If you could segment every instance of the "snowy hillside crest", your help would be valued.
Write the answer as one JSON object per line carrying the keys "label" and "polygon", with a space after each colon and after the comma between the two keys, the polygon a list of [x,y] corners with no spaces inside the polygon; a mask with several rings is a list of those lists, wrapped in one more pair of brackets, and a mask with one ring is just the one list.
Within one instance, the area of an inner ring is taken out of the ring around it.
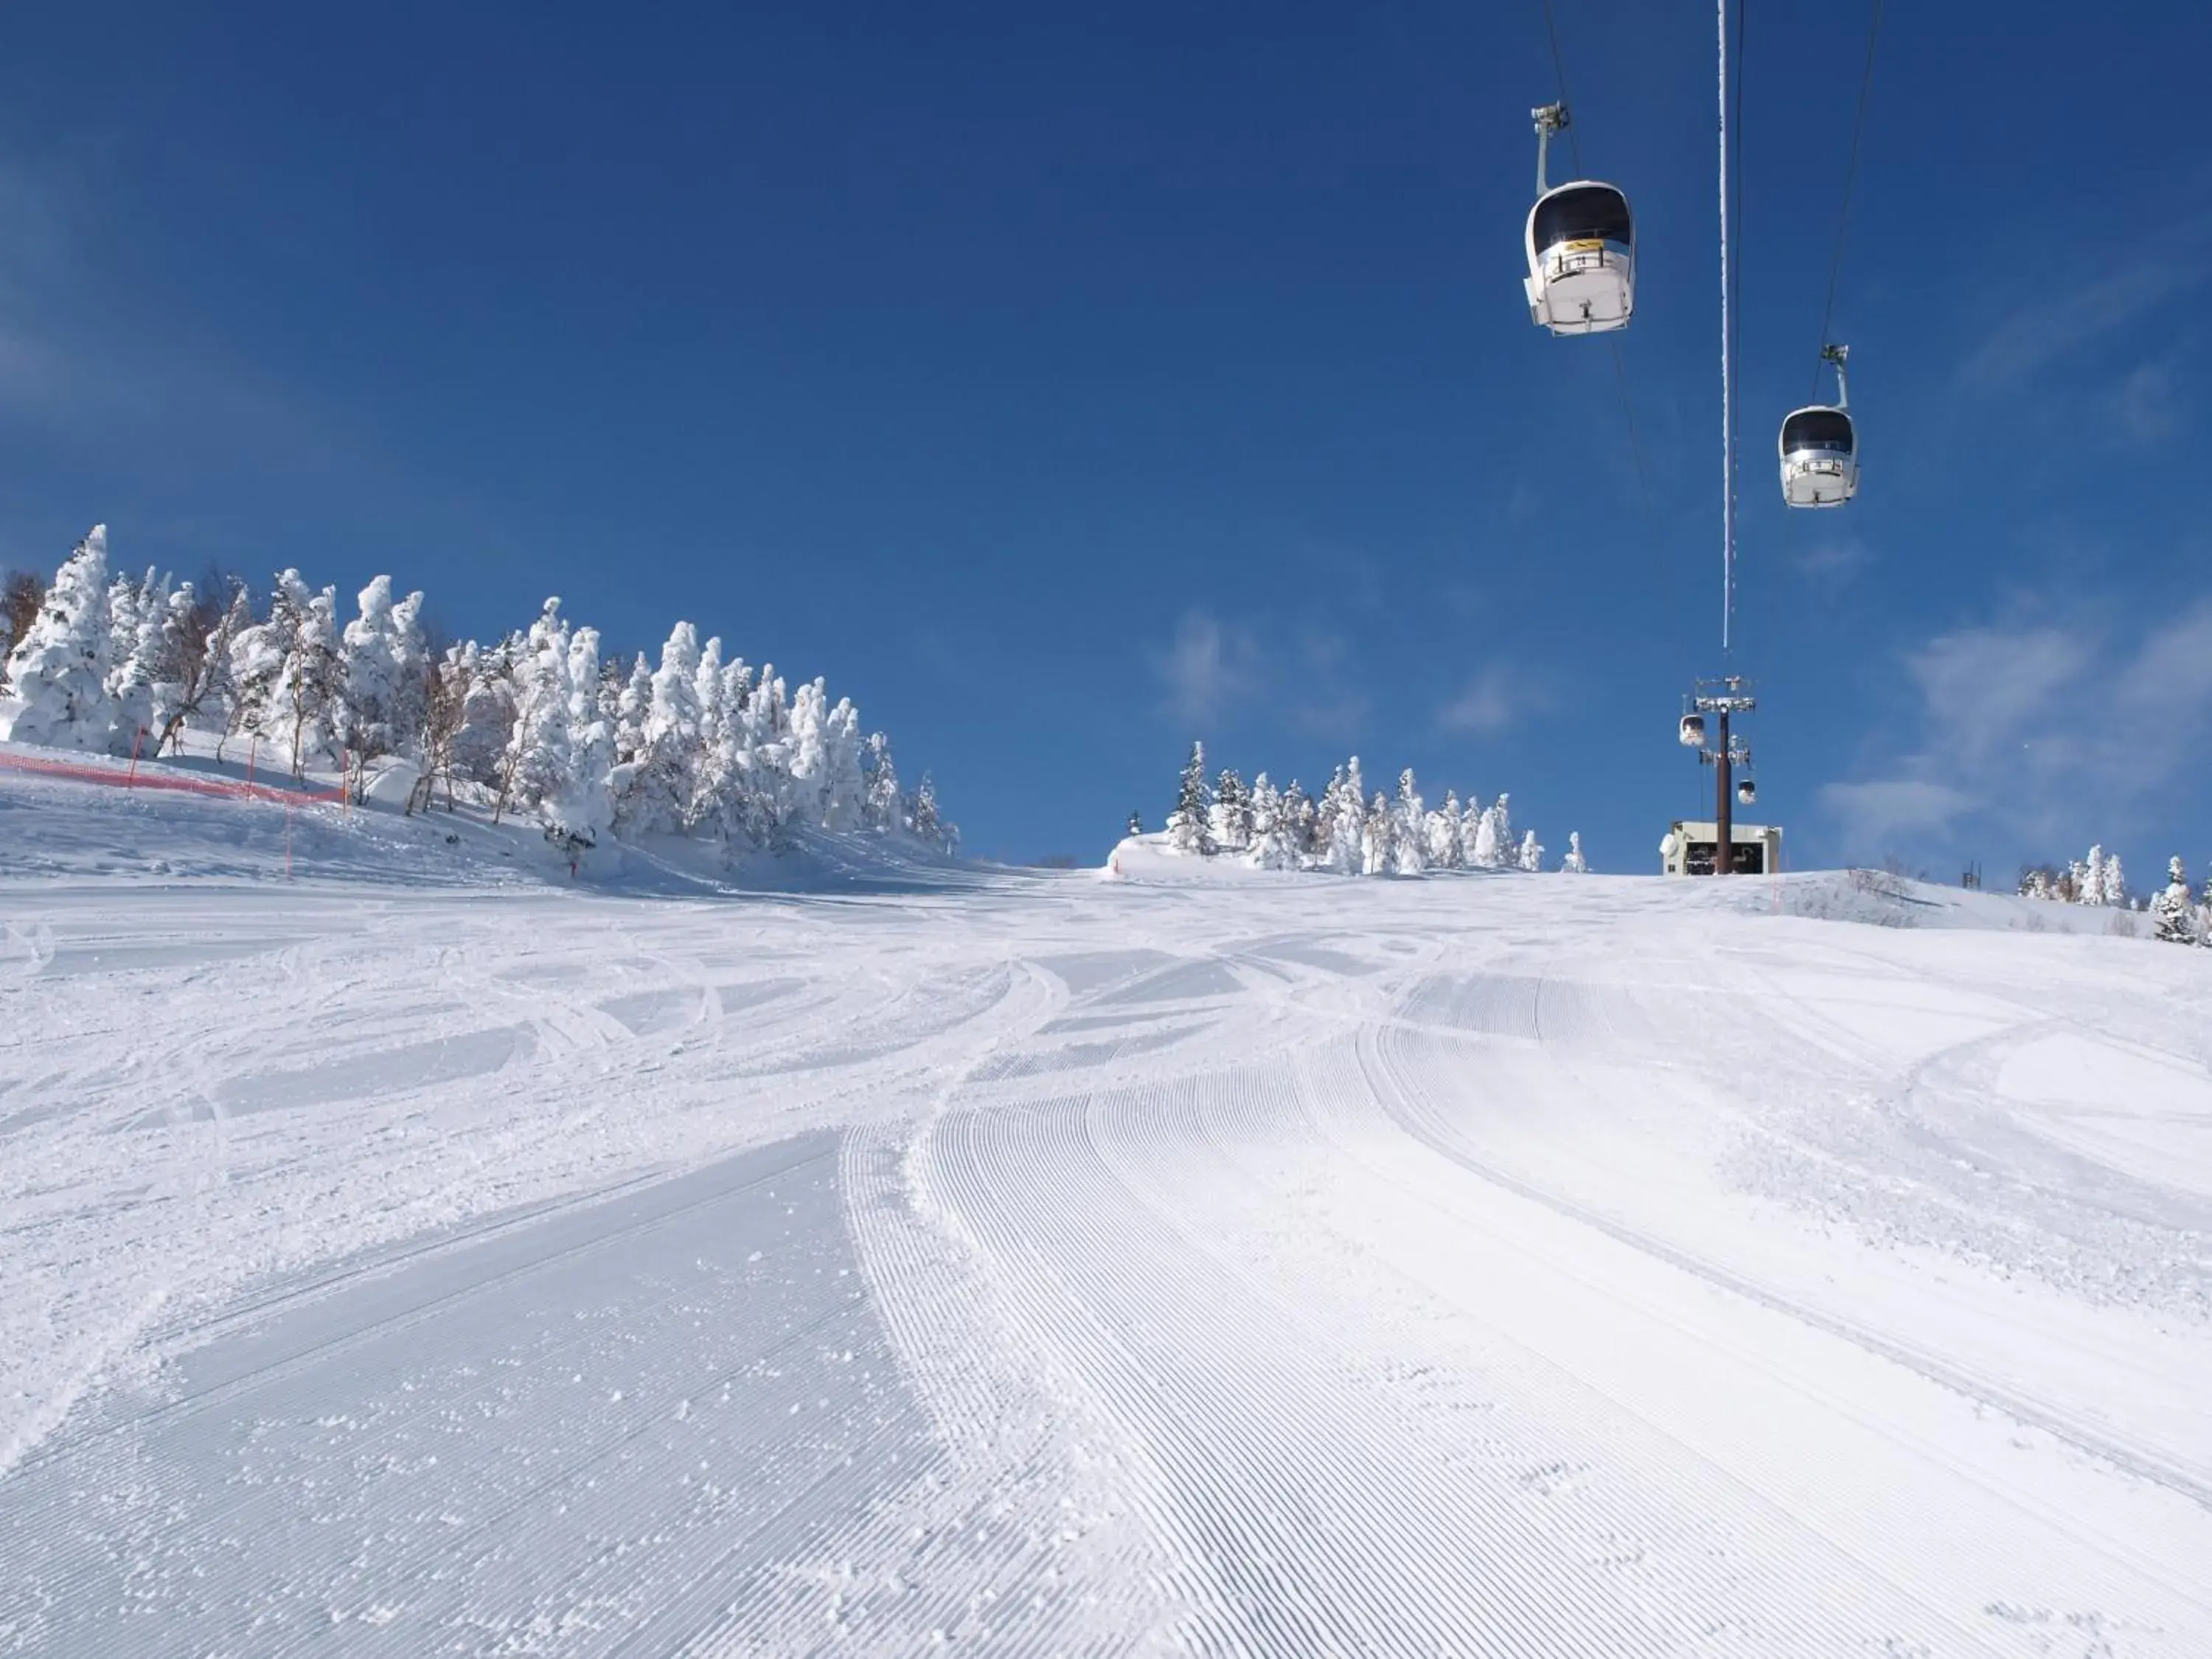
{"label": "snowy hillside crest", "polygon": [[597,629],[572,624],[555,596],[530,626],[489,646],[471,640],[434,652],[424,630],[422,592],[396,595],[389,575],[372,579],[343,622],[336,587],[311,588],[295,568],[277,573],[262,612],[241,582],[218,597],[155,571],[110,578],[106,526],[94,526],[62,565],[0,669],[0,741],[154,760],[192,750],[246,757],[264,773],[340,774],[353,794],[414,811],[466,807],[535,823],[570,861],[605,843],[665,835],[718,843],[727,858],[787,851],[814,835],[890,836],[926,853],[956,853],[958,830],[943,818],[930,776],[902,788],[887,737],[863,732],[858,708],[817,678],[790,688],[772,665],[725,659],[722,641],[679,621],[653,660],[605,659]]}

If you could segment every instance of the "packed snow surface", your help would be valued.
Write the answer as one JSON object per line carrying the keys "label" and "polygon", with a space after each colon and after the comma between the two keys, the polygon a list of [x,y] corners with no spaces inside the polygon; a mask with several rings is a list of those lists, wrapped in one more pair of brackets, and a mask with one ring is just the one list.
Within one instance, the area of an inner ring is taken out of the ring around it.
{"label": "packed snow surface", "polygon": [[0,1650],[32,1655],[1019,1653],[2198,1656],[2212,1641],[2212,952],[2057,931],[2062,908],[1816,876],[1717,884],[1516,874],[1366,882],[1203,872],[1132,842],[1120,876],[983,874],[889,890],[697,898],[570,889],[396,820],[302,812],[284,882],[272,808],[174,802],[125,810],[68,787],[0,786]]}

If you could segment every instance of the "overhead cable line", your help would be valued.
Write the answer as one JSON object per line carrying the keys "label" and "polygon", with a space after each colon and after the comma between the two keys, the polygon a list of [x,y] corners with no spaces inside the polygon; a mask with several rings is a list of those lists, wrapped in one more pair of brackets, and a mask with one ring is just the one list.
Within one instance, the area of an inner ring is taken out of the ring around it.
{"label": "overhead cable line", "polygon": [[[1671,616],[1674,600],[1673,586],[1660,546],[1658,524],[1620,341],[1616,337],[1610,342],[1617,388],[1622,409],[1646,531],[1647,544],[1664,602]],[[1553,2],[1543,0],[1545,21],[1560,105],[1571,111],[1571,105]],[[1565,128],[1572,164],[1577,177],[1583,176],[1577,131],[1570,120]]]}
{"label": "overhead cable line", "polygon": [[[1730,313],[1729,348],[1729,398],[1732,424],[1729,437],[1731,457],[1741,457],[1741,331],[1743,258],[1744,141],[1743,108],[1747,60],[1744,47],[1747,7],[1743,0],[1735,0],[1735,76],[1730,117],[1731,137],[1735,160],[1731,172],[1733,199],[1730,204]],[[1730,523],[1741,514],[1740,460],[1731,463],[1729,478]],[[1734,565],[1730,567],[1729,602],[1732,617],[1735,594]]]}
{"label": "overhead cable line", "polygon": [[[1551,53],[1553,63],[1560,103],[1571,111],[1571,106],[1552,0],[1543,0],[1543,7]],[[1566,128],[1571,155],[1577,178],[1583,175],[1579,156],[1578,138],[1571,123]]]}
{"label": "overhead cable line", "polygon": [[[1882,0],[1872,0],[1869,29],[1832,257],[1821,319],[1820,345],[1824,349],[1830,343],[1830,330],[1846,240],[1849,214],[1854,191],[1883,10]],[[1814,372],[1814,397],[1819,394],[1820,369],[1817,360]]]}
{"label": "overhead cable line", "polygon": [[1720,325],[1723,484],[1723,603],[1722,642],[1724,657],[1731,648],[1735,584],[1735,523],[1733,337],[1734,323],[1730,236],[1731,171],[1729,0],[1717,0],[1718,151],[1718,184],[1721,322]]}

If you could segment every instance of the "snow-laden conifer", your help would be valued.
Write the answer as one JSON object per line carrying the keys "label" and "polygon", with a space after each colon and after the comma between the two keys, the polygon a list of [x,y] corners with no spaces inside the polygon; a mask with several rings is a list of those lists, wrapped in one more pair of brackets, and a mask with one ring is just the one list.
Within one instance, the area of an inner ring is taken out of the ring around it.
{"label": "snow-laden conifer", "polygon": [[909,824],[914,836],[933,849],[951,853],[957,849],[957,834],[943,821],[931,773],[923,772],[911,802]]}
{"label": "snow-laden conifer", "polygon": [[1335,771],[1319,805],[1316,850],[1324,867],[1334,873],[1352,876],[1364,874],[1366,860],[1366,828],[1367,804],[1359,758],[1354,756]]}
{"label": "snow-laden conifer", "polygon": [[1589,873],[1589,867],[1582,848],[1578,832],[1571,832],[1568,850],[1560,867],[1562,873]]}
{"label": "snow-laden conifer", "polygon": [[304,587],[295,569],[279,573],[272,586],[268,617],[237,631],[232,638],[230,677],[234,696],[228,730],[247,743],[250,757],[270,744],[270,724],[281,715],[279,699],[287,661],[299,629],[299,611],[304,605]]}
{"label": "snow-laden conifer", "polygon": [[1291,852],[1300,863],[1315,856],[1316,849],[1318,811],[1315,802],[1295,776],[1283,792],[1281,813],[1285,835]]}
{"label": "snow-laden conifer", "polygon": [[2167,884],[2151,899],[2150,907],[2157,940],[2192,945],[2198,939],[2197,915],[2183,860],[2178,855],[2169,860]]}
{"label": "snow-laden conifer", "polygon": [[1358,873],[1371,876],[1392,873],[1396,863],[1396,821],[1389,797],[1377,789],[1369,803],[1362,822]]}
{"label": "snow-laden conifer", "polygon": [[1166,824],[1170,845],[1180,853],[1206,855],[1217,850],[1212,829],[1203,744],[1194,740],[1181,775],[1176,803]]}
{"label": "snow-laden conifer", "polygon": [[0,701],[0,738],[66,749],[103,750],[109,745],[117,721],[106,684],[111,663],[105,526],[94,526],[58,572],[37,613],[11,650],[8,660],[9,697]]}
{"label": "snow-laden conifer", "polygon": [[[562,673],[569,697],[565,716],[565,766],[540,793],[536,811],[547,838],[574,861],[610,832],[614,814],[607,782],[612,764],[613,737],[610,725],[600,717],[598,704],[599,674],[598,630],[584,626],[568,635]],[[557,651],[562,643],[557,633],[550,644]]]}
{"label": "snow-laden conifer", "polygon": [[310,763],[333,761],[343,741],[339,728],[343,717],[343,675],[334,586],[309,594],[292,657],[287,661],[285,676],[291,699],[291,767],[294,776],[303,777]]}
{"label": "snow-laden conifer", "polygon": [[1402,769],[1390,807],[1392,822],[1391,872],[1401,875],[1420,875],[1427,866],[1427,812],[1412,768]]}
{"label": "snow-laden conifer", "polygon": [[106,690],[114,708],[114,730],[110,744],[117,753],[137,753],[147,734],[160,732],[166,714],[157,711],[155,682],[162,672],[162,658],[171,592],[167,581],[155,570],[149,568],[141,580],[120,576],[110,586],[111,666]]}
{"label": "snow-laden conifer", "polygon": [[520,815],[535,813],[545,801],[558,795],[572,775],[570,709],[573,690],[568,673],[569,633],[559,616],[560,599],[555,597],[546,599],[539,618],[529,631],[514,670],[515,717],[504,760],[500,799],[494,818],[510,810]]}
{"label": "snow-laden conifer", "polygon": [[823,735],[823,769],[819,827],[831,833],[842,833],[865,826],[866,786],[862,763],[866,744],[858,708],[849,698],[842,697],[828,710]]}
{"label": "snow-laden conifer", "polygon": [[2100,844],[2092,846],[2086,860],[2076,866],[2075,902],[2086,905],[2101,905],[2106,902],[2105,853]]}
{"label": "snow-laden conifer", "polygon": [[646,653],[638,653],[617,701],[613,726],[616,763],[625,764],[635,762],[645,747],[645,728],[652,702],[652,665]]}
{"label": "snow-laden conifer", "polygon": [[418,591],[395,603],[390,576],[379,574],[357,596],[358,617],[346,625],[342,636],[342,692],[337,706],[337,736],[359,766],[382,756],[408,753],[420,732],[428,661],[419,620],[423,597]]}
{"label": "snow-laden conifer", "polygon": [[[161,731],[162,745],[181,752],[185,731],[193,722],[212,726],[227,738],[228,705],[234,693],[230,678],[230,646],[239,633],[252,624],[252,602],[243,583],[233,580],[228,601],[191,592],[191,584],[184,584],[172,604],[175,649],[180,672],[179,695]],[[189,609],[179,604],[188,593],[191,595]],[[223,742],[219,738],[216,753],[220,759]]]}
{"label": "snow-laden conifer", "polygon": [[1468,862],[1473,868],[1494,869],[1503,866],[1505,853],[1498,833],[1503,815],[1497,806],[1477,812],[1473,841],[1468,849]]}
{"label": "snow-laden conifer", "polygon": [[658,669],[652,672],[642,693],[644,706],[635,754],[615,780],[616,829],[623,836],[673,832],[684,827],[690,815],[696,779],[704,770],[698,683],[702,653],[696,629],[690,622],[678,622],[662,646]]}
{"label": "snow-laden conifer", "polygon": [[1464,863],[1460,830],[1462,806],[1455,791],[1448,790],[1442,806],[1427,813],[1423,830],[1428,863],[1434,867],[1453,871],[1462,867]]}
{"label": "snow-laden conifer", "polygon": [[1264,770],[1256,775],[1250,791],[1252,833],[1247,855],[1248,861],[1256,868],[1280,870],[1298,868],[1299,858],[1292,824],[1285,812],[1284,799]]}
{"label": "snow-laden conifer", "polygon": [[867,828],[881,832],[900,829],[902,798],[890,738],[882,732],[870,734],[863,749],[863,820]]}
{"label": "snow-laden conifer", "polygon": [[1249,848],[1255,831],[1250,796],[1239,773],[1234,768],[1225,768],[1219,773],[1215,787],[1211,820],[1214,837],[1221,851],[1236,854]]}
{"label": "snow-laden conifer", "polygon": [[1517,867],[1522,871],[1534,872],[1541,871],[1545,849],[1539,842],[1534,830],[1530,830],[1525,832],[1517,856]]}
{"label": "snow-laden conifer", "polygon": [[2106,854],[2103,867],[2103,877],[2099,903],[2113,908],[2126,908],[2129,902],[2124,872],[2120,855],[2117,853]]}

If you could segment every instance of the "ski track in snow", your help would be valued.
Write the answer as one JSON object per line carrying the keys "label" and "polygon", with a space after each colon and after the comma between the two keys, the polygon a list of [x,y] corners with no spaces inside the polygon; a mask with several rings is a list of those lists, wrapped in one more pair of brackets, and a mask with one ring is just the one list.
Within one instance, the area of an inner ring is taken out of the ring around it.
{"label": "ski track in snow", "polygon": [[71,878],[0,885],[0,1652],[1445,1655],[2201,1656],[2212,1649],[2212,957],[2118,939],[1875,928],[1774,915],[1704,888],[1597,878],[1147,884],[1010,875],[881,896],[678,901],[487,888]]}

